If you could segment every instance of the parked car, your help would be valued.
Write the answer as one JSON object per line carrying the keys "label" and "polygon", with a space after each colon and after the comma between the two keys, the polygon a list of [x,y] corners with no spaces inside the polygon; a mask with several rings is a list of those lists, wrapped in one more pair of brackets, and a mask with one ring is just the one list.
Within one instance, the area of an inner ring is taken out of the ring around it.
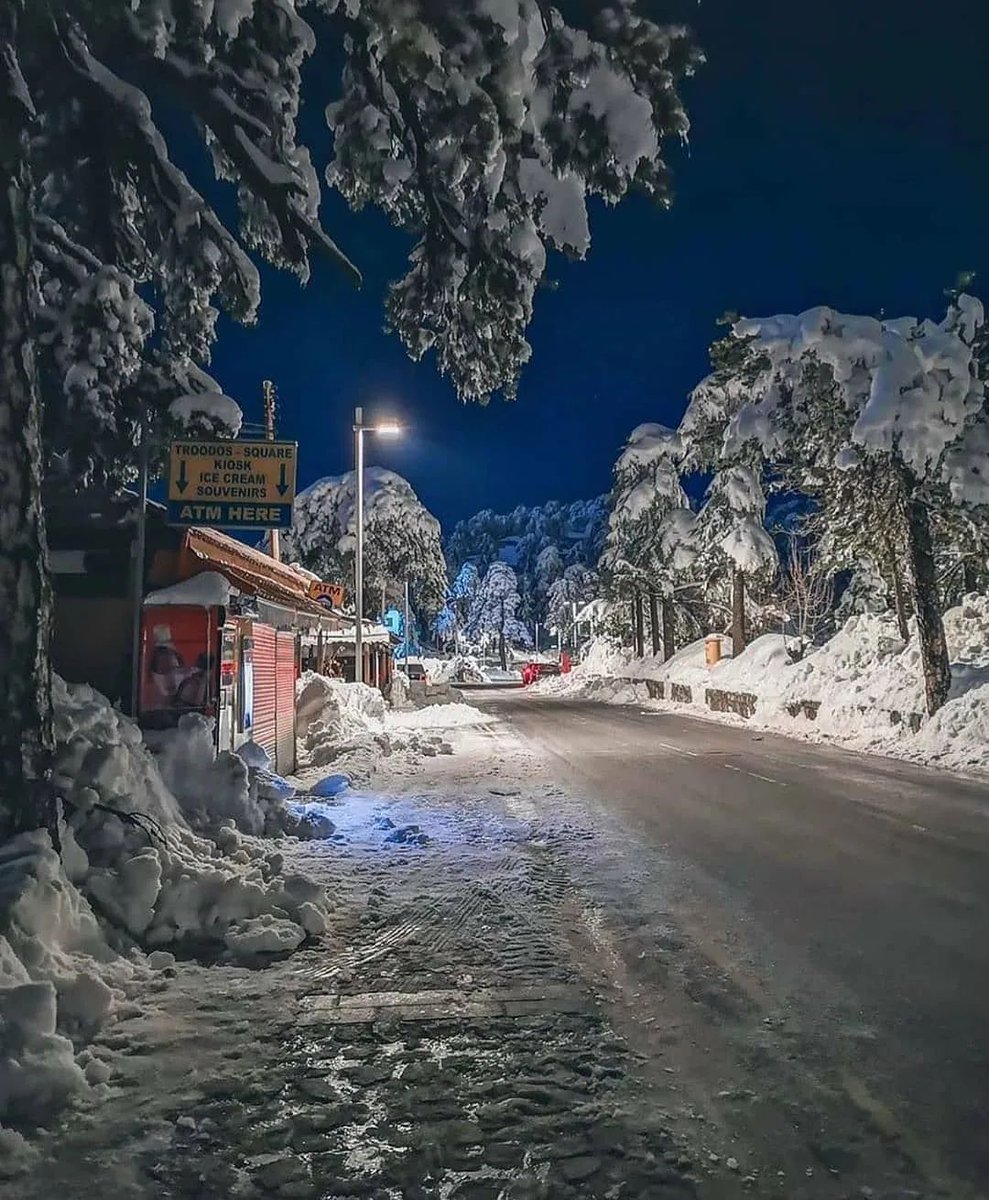
{"label": "parked car", "polygon": [[429,678],[424,666],[421,662],[411,660],[406,664],[402,662],[402,669],[405,671],[410,682],[420,682],[427,685],[429,684]]}

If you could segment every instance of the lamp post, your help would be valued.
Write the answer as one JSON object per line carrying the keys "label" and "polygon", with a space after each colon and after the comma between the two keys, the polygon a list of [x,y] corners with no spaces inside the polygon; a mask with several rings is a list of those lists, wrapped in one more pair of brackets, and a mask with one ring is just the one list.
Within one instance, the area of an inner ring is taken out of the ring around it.
{"label": "lamp post", "polygon": [[397,422],[382,422],[371,425],[364,425],[363,407],[356,407],[354,422],[356,473],[356,542],[355,565],[355,682],[363,682],[363,602],[364,580],[364,434],[369,431],[381,435],[398,435],[403,431]]}

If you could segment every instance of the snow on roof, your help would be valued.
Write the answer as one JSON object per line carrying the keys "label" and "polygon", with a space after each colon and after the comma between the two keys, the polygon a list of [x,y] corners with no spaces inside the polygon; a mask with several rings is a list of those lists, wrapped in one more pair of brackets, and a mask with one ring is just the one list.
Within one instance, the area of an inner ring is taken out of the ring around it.
{"label": "snow on roof", "polygon": [[228,578],[239,591],[312,615],[318,614],[327,619],[334,615],[328,607],[309,598],[307,579],[291,566],[275,560],[262,552],[212,528],[194,527],[186,531],[185,546],[193,563],[209,564]]}
{"label": "snow on roof", "polygon": [[[391,636],[389,630],[382,626],[365,622],[363,628],[362,641],[367,644],[390,644]],[[324,641],[344,643],[355,643],[355,626],[351,624],[345,628],[329,632],[324,635]]]}
{"label": "snow on roof", "polygon": [[144,606],[179,605],[202,607],[227,606],[229,600],[232,586],[225,576],[215,571],[205,571],[181,582],[149,593],[144,600]]}

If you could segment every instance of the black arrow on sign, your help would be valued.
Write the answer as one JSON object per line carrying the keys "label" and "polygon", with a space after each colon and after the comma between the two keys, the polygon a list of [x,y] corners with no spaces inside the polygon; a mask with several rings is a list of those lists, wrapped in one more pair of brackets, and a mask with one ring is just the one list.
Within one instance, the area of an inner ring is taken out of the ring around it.
{"label": "black arrow on sign", "polygon": [[188,485],[188,480],[186,472],[186,463],[184,459],[180,461],[178,478],[176,484],[177,490],[183,493]]}
{"label": "black arrow on sign", "polygon": [[286,466],[283,462],[280,466],[279,482],[275,487],[280,496],[284,496],[289,489],[286,479]]}

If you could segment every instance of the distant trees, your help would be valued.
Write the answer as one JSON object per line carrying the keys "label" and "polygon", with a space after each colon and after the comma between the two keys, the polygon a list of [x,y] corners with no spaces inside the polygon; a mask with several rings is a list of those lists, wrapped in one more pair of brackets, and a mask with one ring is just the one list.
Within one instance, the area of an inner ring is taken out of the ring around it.
{"label": "distant trees", "polygon": [[518,644],[528,647],[533,643],[529,631],[517,615],[521,600],[514,571],[504,562],[491,563],[474,598],[468,618],[465,631],[469,640],[484,646],[496,639],[502,671],[507,669],[507,650],[509,645]]}
{"label": "distant trees", "polygon": [[604,496],[593,500],[564,503],[553,501],[534,507],[520,506],[506,514],[485,510],[456,525],[446,541],[447,560],[452,564],[470,561],[477,563],[482,573],[493,561],[504,560],[515,571],[521,598],[519,616],[529,623],[548,624],[547,601],[550,589],[568,567],[578,565],[595,569],[603,542],[607,519],[607,506]]}

